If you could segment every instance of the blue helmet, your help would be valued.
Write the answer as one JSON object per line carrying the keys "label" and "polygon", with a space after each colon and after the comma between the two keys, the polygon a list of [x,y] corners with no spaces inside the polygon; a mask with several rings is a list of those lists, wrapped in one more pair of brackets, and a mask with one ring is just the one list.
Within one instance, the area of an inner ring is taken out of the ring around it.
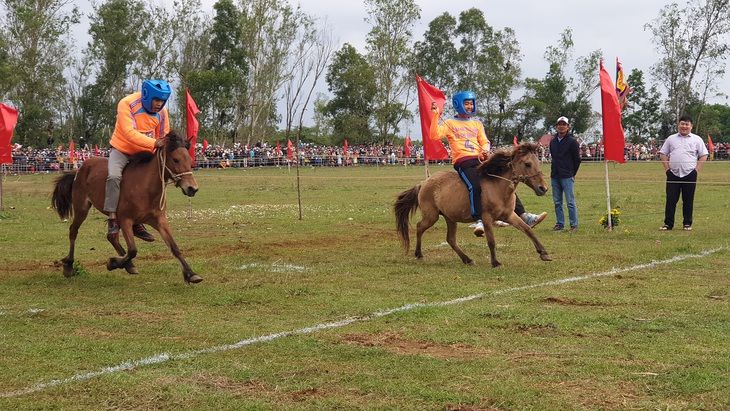
{"label": "blue helmet", "polygon": [[[475,92],[471,91],[463,91],[455,94],[452,99],[452,103],[454,108],[458,114],[466,116],[473,116],[477,112],[477,108],[476,97]],[[463,104],[465,100],[472,100],[474,103],[474,109],[472,113],[467,113],[464,108],[464,104]]]}
{"label": "blue helmet", "polygon": [[152,100],[155,98],[162,100],[166,103],[171,93],[171,89],[168,83],[162,80],[145,80],[142,85],[142,104],[144,109],[149,112],[152,112]]}

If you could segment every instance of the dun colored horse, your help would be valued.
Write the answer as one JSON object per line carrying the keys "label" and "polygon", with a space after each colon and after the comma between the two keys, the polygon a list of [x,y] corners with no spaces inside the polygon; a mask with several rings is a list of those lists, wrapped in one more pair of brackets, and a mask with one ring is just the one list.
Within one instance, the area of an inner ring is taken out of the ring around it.
{"label": "dun colored horse", "polygon": [[[515,191],[518,183],[525,182],[539,197],[547,193],[547,185],[540,170],[540,163],[535,153],[537,145],[525,143],[509,151],[497,151],[485,162],[478,167],[478,171],[482,187],[483,221],[491,258],[492,267],[501,266],[495,255],[495,241],[492,227],[495,220],[505,221],[526,234],[530,238],[543,261],[551,261],[548,253],[527,224],[514,212],[515,200]],[[466,264],[474,263],[463,251],[456,242],[457,223],[472,223],[467,187],[455,172],[438,172],[412,188],[399,194],[394,204],[397,232],[407,253],[410,245],[409,232],[409,218],[420,206],[422,218],[417,224],[417,239],[415,256],[422,260],[421,241],[423,233],[438,221],[441,214],[447,222],[447,242]]]}
{"label": "dun colored horse", "polygon": [[[183,257],[173,238],[166,215],[166,184],[171,180],[185,195],[193,197],[199,189],[191,171],[192,161],[189,153],[190,141],[186,140],[175,131],[171,131],[165,137],[165,145],[154,154],[147,152],[133,156],[124,170],[120,190],[120,197],[117,212],[119,225],[128,249],[127,253],[120,244],[118,235],[107,235],[107,239],[118,253],[119,257],[111,257],[106,265],[108,270],[123,268],[130,274],[139,273],[131,260],[138,254],[133,233],[133,225],[140,223],[147,224],[157,230],[172,253],[180,262],[184,279],[188,283],[198,283],[203,279],[195,274]],[[68,277],[73,276],[74,248],[79,229],[92,206],[104,214],[109,214],[103,210],[108,170],[108,158],[92,157],[85,161],[78,171],[64,174],[56,179],[52,199],[52,205],[62,219],[73,218],[69,231],[70,249],[68,255],[62,259],[64,276]]]}

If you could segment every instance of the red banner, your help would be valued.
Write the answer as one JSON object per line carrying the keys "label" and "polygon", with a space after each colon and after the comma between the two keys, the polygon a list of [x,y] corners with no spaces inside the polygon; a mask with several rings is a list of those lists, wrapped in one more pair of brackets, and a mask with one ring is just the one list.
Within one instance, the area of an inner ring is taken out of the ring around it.
{"label": "red banner", "polygon": [[195,117],[200,111],[186,87],[186,121],[187,137],[188,139],[192,138],[189,151],[192,159],[192,166],[196,167],[195,158],[195,152],[199,127],[199,123]]}
{"label": "red banner", "polygon": [[514,136],[513,139],[513,144],[514,146],[518,146],[518,140],[516,136]]}
{"label": "red banner", "polygon": [[430,130],[432,119],[432,114],[431,107],[433,102],[435,102],[440,112],[443,113],[443,107],[446,99],[444,93],[437,88],[430,85],[416,74],[419,104],[420,119],[425,160],[437,160],[446,159],[450,156],[440,140],[430,140]]}
{"label": "red banner", "polygon": [[604,150],[605,160],[610,160],[624,163],[625,137],[621,122],[621,108],[616,94],[616,90],[610,76],[604,67],[602,60],[600,63],[600,80],[604,142],[605,148]]}
{"label": "red banner", "polygon": [[711,138],[709,134],[708,135],[708,150],[711,152],[715,151],[714,150],[714,146]]}
{"label": "red banner", "polygon": [[0,164],[12,164],[12,149],[10,143],[11,142],[14,128],[17,123],[18,115],[18,111],[15,109],[4,104],[0,103]]}
{"label": "red banner", "polygon": [[209,143],[207,141],[207,139],[204,139],[203,144],[203,151],[204,153],[207,152],[207,147],[208,149]]}
{"label": "red banner", "polygon": [[408,136],[405,140],[405,157],[410,157],[411,153],[411,146],[412,142],[410,138]]}
{"label": "red banner", "polygon": [[292,149],[292,143],[290,139],[288,139],[287,145],[287,149],[288,151],[287,156],[289,160],[292,160],[293,156]]}

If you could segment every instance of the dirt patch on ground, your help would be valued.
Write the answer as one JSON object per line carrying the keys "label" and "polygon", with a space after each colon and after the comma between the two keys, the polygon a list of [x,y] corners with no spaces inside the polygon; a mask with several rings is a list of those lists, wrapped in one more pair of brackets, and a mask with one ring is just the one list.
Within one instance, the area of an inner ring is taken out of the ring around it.
{"label": "dirt patch on ground", "polygon": [[340,341],[340,343],[365,347],[377,347],[384,348],[392,352],[404,355],[423,355],[436,358],[459,359],[472,359],[476,356],[488,356],[493,353],[489,350],[460,343],[452,344],[439,344],[432,341],[414,340],[405,338],[397,333],[361,334],[350,333],[344,335]]}

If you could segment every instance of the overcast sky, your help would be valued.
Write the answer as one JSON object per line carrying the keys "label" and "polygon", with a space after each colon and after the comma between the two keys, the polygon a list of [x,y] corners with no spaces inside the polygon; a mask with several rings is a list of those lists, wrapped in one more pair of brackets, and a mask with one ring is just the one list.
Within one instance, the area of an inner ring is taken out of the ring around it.
{"label": "overcast sky", "polygon": [[[651,33],[643,27],[658,17],[660,9],[674,2],[666,0],[614,0],[601,3],[583,0],[558,0],[549,2],[537,0],[484,0],[451,2],[442,0],[415,0],[421,8],[421,18],[414,28],[414,41],[421,41],[430,21],[447,11],[457,19],[460,12],[475,7],[482,10],[489,25],[498,30],[508,27],[514,29],[523,54],[521,65],[523,77],[543,78],[549,69],[543,57],[547,47],[558,42],[560,34],[568,27],[573,31],[574,50],[573,57],[584,56],[596,49],[602,50],[608,72],[615,77],[614,63],[616,58],[620,60],[627,75],[634,69],[642,69],[646,83],[653,84],[649,68],[660,59],[652,42]],[[310,15],[327,18],[340,45],[350,43],[361,53],[365,53],[365,38],[371,27],[365,20],[367,15],[363,2],[355,0],[303,0],[298,2],[290,0],[290,4],[301,4],[302,9]],[[215,0],[202,0],[204,12],[211,14]],[[596,91],[594,109],[598,110],[599,98]],[[158,2],[172,4],[172,0],[152,0]],[[444,90],[448,98],[456,90]],[[419,73],[423,77],[428,81],[428,73]],[[720,91],[730,94],[726,86]],[[89,0],[81,0],[77,4],[82,5]],[[725,85],[730,87],[730,82],[722,81]],[[678,2],[682,8],[686,2]],[[322,92],[327,92],[324,85]]]}

